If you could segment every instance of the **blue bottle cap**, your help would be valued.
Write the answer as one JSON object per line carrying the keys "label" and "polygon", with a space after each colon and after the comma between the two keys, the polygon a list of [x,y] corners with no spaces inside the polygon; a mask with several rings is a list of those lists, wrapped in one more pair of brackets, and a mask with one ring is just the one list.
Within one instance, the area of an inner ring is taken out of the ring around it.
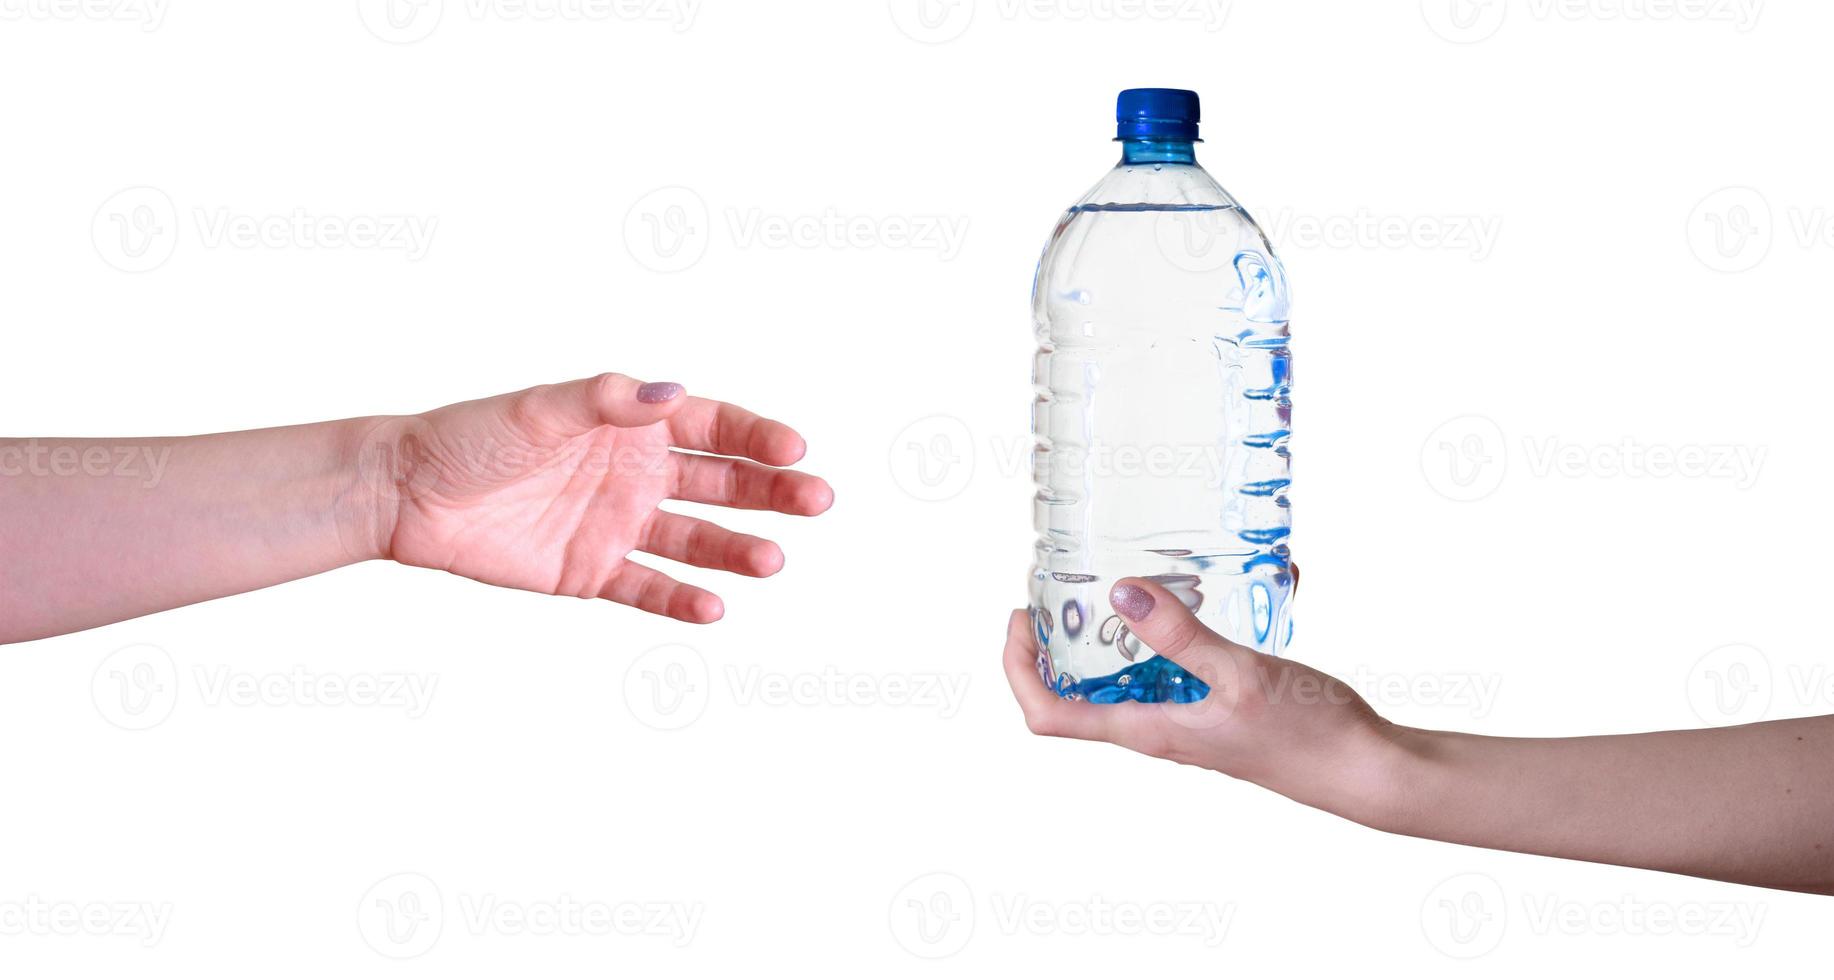
{"label": "blue bottle cap", "polygon": [[1118,96],[1116,108],[1117,140],[1148,139],[1198,141],[1198,124],[1200,120],[1199,96],[1195,91],[1161,88],[1124,89]]}

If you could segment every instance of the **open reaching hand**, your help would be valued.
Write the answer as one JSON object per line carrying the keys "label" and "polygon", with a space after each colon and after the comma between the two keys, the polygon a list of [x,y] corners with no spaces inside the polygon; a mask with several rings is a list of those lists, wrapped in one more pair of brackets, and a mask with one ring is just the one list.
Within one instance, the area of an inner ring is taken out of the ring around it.
{"label": "open reaching hand", "polygon": [[454,572],[486,583],[554,594],[607,599],[681,620],[705,624],[722,617],[721,599],[628,558],[633,551],[742,575],[767,576],[782,568],[783,554],[774,543],[660,508],[665,499],[810,516],[829,508],[833,492],[817,477],[782,469],[803,457],[804,440],[790,428],[728,404],[689,396],[680,385],[606,375],[404,415],[175,438],[0,440],[0,643],[52,636],[300,578],[352,563],[381,558]]}
{"label": "open reaching hand", "polygon": [[782,468],[801,460],[806,446],[795,430],[730,404],[689,396],[678,383],[640,383],[620,374],[607,375],[449,406],[417,416],[383,421],[367,441],[360,466],[377,499],[380,553],[406,564],[442,569],[487,583],[553,594],[607,599],[687,622],[705,623],[720,619],[724,606],[716,595],[629,559],[633,550],[697,566],[751,576],[772,576],[785,561],[776,543],[659,508],[665,499],[808,516],[827,511],[834,497],[824,480]]}

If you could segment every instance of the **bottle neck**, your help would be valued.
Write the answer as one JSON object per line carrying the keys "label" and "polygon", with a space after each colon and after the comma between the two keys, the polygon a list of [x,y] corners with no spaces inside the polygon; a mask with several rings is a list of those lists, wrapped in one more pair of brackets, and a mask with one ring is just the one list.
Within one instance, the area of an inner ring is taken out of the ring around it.
{"label": "bottle neck", "polygon": [[1196,164],[1194,142],[1190,140],[1156,139],[1127,139],[1122,141],[1123,155],[1121,165],[1162,164]]}

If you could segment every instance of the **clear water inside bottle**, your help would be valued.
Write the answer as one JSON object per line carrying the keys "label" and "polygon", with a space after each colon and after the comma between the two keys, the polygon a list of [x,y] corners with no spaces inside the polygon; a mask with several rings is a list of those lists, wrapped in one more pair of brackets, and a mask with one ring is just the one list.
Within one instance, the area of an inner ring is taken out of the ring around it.
{"label": "clear water inside bottle", "polygon": [[[1141,643],[1108,606],[1108,590],[1123,576],[1151,577],[1191,608],[1206,625],[1238,643],[1276,655],[1290,637],[1290,455],[1292,378],[1286,276],[1258,226],[1202,168],[1149,148],[1132,154],[1061,218],[1041,261],[1034,286],[1034,454],[1036,547],[1030,598],[1040,676],[1059,696],[1097,701],[1200,701],[1208,691],[1203,682]],[[1170,155],[1189,154],[1188,142]]]}

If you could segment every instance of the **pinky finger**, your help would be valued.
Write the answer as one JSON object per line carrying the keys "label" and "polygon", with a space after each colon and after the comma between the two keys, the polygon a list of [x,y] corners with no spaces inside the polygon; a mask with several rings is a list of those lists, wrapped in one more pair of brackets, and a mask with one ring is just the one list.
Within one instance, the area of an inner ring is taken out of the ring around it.
{"label": "pinky finger", "polygon": [[699,624],[711,623],[720,619],[724,612],[723,603],[718,596],[706,590],[680,582],[659,571],[632,562],[627,559],[620,570],[600,593],[601,598],[681,621]]}

